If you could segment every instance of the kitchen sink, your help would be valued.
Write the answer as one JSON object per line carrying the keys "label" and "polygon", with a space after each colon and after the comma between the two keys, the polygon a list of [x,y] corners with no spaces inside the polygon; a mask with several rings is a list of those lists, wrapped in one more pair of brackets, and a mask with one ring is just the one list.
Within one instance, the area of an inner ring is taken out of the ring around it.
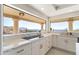
{"label": "kitchen sink", "polygon": [[40,38],[39,35],[37,35],[33,36],[23,37],[22,39],[28,40],[38,37]]}

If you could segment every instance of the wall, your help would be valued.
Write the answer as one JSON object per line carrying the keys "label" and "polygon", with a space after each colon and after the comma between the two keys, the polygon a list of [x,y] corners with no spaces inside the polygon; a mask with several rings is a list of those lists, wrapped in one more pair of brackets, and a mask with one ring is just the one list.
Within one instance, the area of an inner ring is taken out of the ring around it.
{"label": "wall", "polygon": [[0,55],[2,52],[1,53],[2,43],[2,32],[3,34],[2,29],[2,18],[3,14],[2,9],[2,5],[0,5]]}

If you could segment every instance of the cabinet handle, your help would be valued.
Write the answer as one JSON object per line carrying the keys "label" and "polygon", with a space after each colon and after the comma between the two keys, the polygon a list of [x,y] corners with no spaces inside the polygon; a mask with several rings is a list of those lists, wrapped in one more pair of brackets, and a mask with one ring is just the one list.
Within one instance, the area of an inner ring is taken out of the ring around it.
{"label": "cabinet handle", "polygon": [[23,49],[16,52],[19,53],[25,50]]}
{"label": "cabinet handle", "polygon": [[42,43],[40,46],[40,49],[44,48],[43,47]]}

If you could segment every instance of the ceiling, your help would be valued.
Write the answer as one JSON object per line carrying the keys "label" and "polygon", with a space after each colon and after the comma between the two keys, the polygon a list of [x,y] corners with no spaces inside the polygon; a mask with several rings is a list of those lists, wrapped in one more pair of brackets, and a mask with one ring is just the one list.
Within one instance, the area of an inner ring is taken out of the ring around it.
{"label": "ceiling", "polygon": [[68,18],[76,16],[79,16],[79,5],[77,4],[11,4],[22,9],[29,12],[34,15],[46,20],[49,18],[54,21],[56,21],[56,19],[59,21],[61,21],[61,18],[65,19],[63,18]]}
{"label": "ceiling", "polygon": [[[45,20],[34,16],[27,13],[25,13],[21,11],[15,9],[7,6],[5,4],[3,10],[3,15],[7,17],[10,17],[20,20],[30,21],[35,22],[41,24],[45,23]],[[22,14],[24,15],[21,15]]]}
{"label": "ceiling", "polygon": [[70,7],[76,5],[74,4],[31,4],[29,5],[36,9],[40,11],[45,14],[45,15],[49,17],[53,16],[56,12],[62,9]]}
{"label": "ceiling", "polygon": [[56,7],[54,8],[57,10],[69,7],[73,6],[75,4],[51,4]]}

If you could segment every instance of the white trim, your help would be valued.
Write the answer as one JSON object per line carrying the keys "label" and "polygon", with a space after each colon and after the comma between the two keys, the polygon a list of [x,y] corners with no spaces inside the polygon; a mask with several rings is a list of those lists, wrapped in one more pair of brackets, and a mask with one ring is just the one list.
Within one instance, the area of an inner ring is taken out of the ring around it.
{"label": "white trim", "polygon": [[0,34],[1,32],[0,37],[1,37],[0,41],[1,45],[0,43],[1,46],[0,51],[1,49],[1,54],[3,54],[3,49],[2,51],[3,45],[3,6],[2,3],[0,7],[1,7],[0,13],[1,11],[0,15],[1,13],[0,18],[1,18],[0,21],[0,30],[1,28]]}

